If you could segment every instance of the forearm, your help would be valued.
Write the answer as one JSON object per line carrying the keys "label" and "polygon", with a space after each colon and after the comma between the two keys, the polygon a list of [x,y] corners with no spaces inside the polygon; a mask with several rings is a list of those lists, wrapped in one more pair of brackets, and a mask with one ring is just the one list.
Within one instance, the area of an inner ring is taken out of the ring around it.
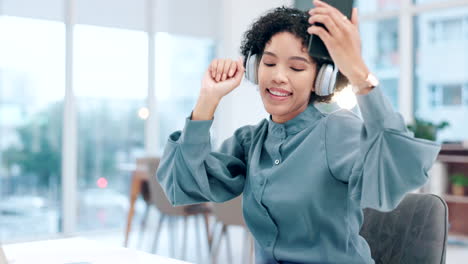
{"label": "forearm", "polygon": [[211,98],[207,97],[209,96],[200,95],[198,99],[197,103],[193,111],[191,119],[194,120],[212,120],[214,116],[214,114],[219,103],[219,100]]}

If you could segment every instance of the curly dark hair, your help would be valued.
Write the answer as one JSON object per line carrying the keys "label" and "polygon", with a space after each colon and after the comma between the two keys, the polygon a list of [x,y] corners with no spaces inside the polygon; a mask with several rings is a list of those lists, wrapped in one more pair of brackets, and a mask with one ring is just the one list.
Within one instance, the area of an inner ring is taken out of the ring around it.
{"label": "curly dark hair", "polygon": [[[304,47],[308,47],[309,38],[310,36],[306,29],[311,25],[308,22],[309,15],[306,11],[302,11],[298,9],[286,7],[282,6],[271,10],[262,16],[251,25],[250,29],[245,32],[240,49],[243,56],[247,58],[249,54],[258,54],[262,55],[266,45],[275,34],[282,32],[288,32],[300,38]],[[346,77],[339,72],[338,75],[335,87],[335,91],[340,91],[349,83]],[[330,102],[333,94],[326,96],[319,96],[312,92],[309,103],[316,102]],[[317,63],[317,72],[325,61],[314,58],[310,58]]]}

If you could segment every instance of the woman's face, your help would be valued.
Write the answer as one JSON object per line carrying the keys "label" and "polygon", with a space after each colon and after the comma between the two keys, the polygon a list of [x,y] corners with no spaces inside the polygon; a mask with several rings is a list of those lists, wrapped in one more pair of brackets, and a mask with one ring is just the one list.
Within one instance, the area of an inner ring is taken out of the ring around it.
{"label": "woman's face", "polygon": [[316,64],[311,58],[307,50],[303,45],[301,39],[288,32],[282,32],[274,35],[266,45],[260,63],[258,73],[260,94],[266,111],[271,115],[274,122],[283,123],[292,119],[307,108],[311,93],[314,89],[314,83],[316,72]]}

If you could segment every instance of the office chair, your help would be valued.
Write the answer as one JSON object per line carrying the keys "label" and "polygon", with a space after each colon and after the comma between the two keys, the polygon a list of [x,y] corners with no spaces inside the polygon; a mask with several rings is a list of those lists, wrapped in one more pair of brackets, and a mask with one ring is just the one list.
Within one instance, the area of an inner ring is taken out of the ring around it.
{"label": "office chair", "polygon": [[[211,264],[222,263],[233,263],[233,257],[231,241],[229,234],[229,227],[234,226],[240,226],[243,230],[242,253],[242,259],[241,263],[249,264],[254,262],[254,240],[247,227],[244,220],[242,210],[242,195],[241,195],[231,200],[223,203],[214,203],[213,212],[216,218],[215,228],[214,226],[213,231],[211,250]],[[223,238],[224,238],[226,244],[227,258],[227,262],[218,262],[218,254]]]}
{"label": "office chair", "polygon": [[[211,207],[209,203],[189,205],[173,207],[167,198],[155,175],[160,161],[159,157],[147,157],[137,159],[137,165],[149,174],[148,190],[147,205],[142,221],[141,230],[142,234],[140,236],[141,238],[145,231],[148,214],[148,210],[150,206],[155,206],[160,213],[153,244],[151,252],[156,253],[163,223],[167,222],[170,234],[171,256],[185,259],[186,257],[188,226],[188,217],[195,218],[195,230],[197,234],[199,246],[202,242],[201,240],[200,227],[198,217],[202,217],[205,222],[205,228],[208,248],[211,241],[211,237],[209,233],[209,217],[211,214]],[[176,251],[176,222],[177,218],[183,218],[183,235],[181,256],[177,256]],[[197,250],[198,263],[202,258],[200,250]]]}
{"label": "office chair", "polygon": [[364,209],[364,221],[360,233],[366,240],[370,246],[372,256],[376,264],[404,263],[413,264],[421,263],[428,264],[438,264],[445,263],[448,228],[448,209],[444,200],[437,196],[432,194],[419,194],[409,193],[400,203],[397,208],[390,212],[382,212],[372,209]]}

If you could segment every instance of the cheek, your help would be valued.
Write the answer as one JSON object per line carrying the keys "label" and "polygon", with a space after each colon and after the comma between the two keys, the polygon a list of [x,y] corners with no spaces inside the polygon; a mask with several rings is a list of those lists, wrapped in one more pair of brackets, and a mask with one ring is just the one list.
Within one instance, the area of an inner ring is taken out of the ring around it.
{"label": "cheek", "polygon": [[300,90],[300,92],[306,94],[311,92],[315,90],[314,85],[315,78],[315,74],[311,73],[306,73],[308,74],[305,74],[299,78],[296,79],[295,82],[294,86]]}
{"label": "cheek", "polygon": [[271,78],[271,74],[269,73],[268,69],[264,67],[260,67],[258,71],[258,78],[259,84],[258,84],[260,88],[263,88],[268,83]]}

